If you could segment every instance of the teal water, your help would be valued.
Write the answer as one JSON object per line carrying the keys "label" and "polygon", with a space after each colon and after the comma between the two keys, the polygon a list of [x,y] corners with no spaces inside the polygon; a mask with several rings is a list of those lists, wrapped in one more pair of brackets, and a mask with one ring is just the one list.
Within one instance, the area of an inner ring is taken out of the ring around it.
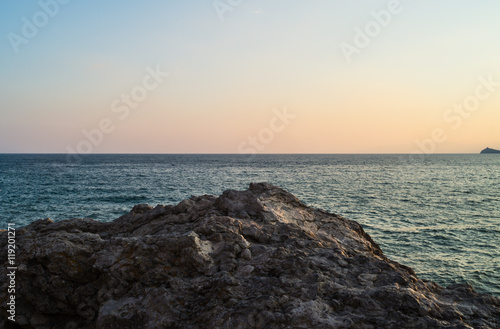
{"label": "teal water", "polygon": [[102,221],[109,221],[127,212],[137,203],[174,204],[192,195],[211,194],[217,195],[227,189],[246,189],[250,182],[268,181],[289,191],[311,206],[322,208],[360,222],[388,257],[414,268],[420,277],[446,285],[459,282],[468,282],[479,291],[500,295],[500,155],[430,155],[417,162],[408,162],[408,155],[261,155],[252,158],[242,155],[88,155],[79,163],[72,163],[63,155],[0,155],[0,228],[6,228],[6,222],[15,222],[19,227],[37,219],[48,217],[57,220],[72,218],[91,218]]}

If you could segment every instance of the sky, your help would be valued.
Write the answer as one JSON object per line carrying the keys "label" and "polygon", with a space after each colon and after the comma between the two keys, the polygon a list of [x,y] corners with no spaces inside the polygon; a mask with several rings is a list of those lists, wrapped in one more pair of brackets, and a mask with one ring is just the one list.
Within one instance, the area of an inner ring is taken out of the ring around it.
{"label": "sky", "polygon": [[500,1],[477,2],[461,0],[419,1],[262,0],[146,1],[115,0],[101,1],[58,0],[20,1],[8,0],[0,3],[0,153],[477,153],[485,147],[500,148],[499,122],[500,118]]}

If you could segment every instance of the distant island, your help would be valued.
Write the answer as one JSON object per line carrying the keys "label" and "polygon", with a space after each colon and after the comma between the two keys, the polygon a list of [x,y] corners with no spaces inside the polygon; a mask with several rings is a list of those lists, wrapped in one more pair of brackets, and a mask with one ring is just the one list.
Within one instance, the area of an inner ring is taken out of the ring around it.
{"label": "distant island", "polygon": [[480,154],[500,154],[500,150],[490,149],[492,148],[487,147],[487,148],[481,151]]}

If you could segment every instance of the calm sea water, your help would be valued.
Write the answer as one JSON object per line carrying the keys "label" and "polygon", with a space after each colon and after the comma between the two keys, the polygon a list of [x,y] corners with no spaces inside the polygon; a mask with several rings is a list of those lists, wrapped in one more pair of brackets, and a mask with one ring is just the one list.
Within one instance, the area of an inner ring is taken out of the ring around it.
{"label": "calm sea water", "polygon": [[91,218],[102,221],[109,221],[127,212],[137,203],[174,204],[192,195],[211,194],[218,195],[226,189],[246,189],[250,182],[268,181],[293,193],[308,205],[321,208],[360,222],[389,257],[414,268],[421,277],[446,285],[458,282],[468,282],[478,290],[500,296],[500,155],[431,155],[417,163],[407,163],[408,156],[400,155],[260,155],[251,159],[242,155],[89,155],[79,164],[69,163],[64,155],[0,155],[0,228],[6,228],[6,222],[15,222],[19,227],[34,220],[48,217],[57,220],[72,218]]}

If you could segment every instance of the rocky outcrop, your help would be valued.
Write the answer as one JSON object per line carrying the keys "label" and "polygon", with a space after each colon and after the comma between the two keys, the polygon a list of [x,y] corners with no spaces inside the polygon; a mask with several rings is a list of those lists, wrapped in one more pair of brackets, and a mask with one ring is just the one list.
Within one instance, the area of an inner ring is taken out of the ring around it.
{"label": "rocky outcrop", "polygon": [[[252,184],[247,191],[226,191],[218,197],[208,195],[193,197],[174,206],[136,205],[131,212],[109,223],[98,222],[88,219],[74,219],[57,222],[39,220],[17,231],[16,324],[6,321],[7,283],[3,283],[0,293],[0,327],[6,328],[303,328],[500,328],[500,299],[477,293],[468,285],[457,285],[445,288],[418,278],[412,269],[386,258],[379,247],[358,223],[324,211],[308,207],[288,192],[266,183]],[[6,252],[2,252],[0,278],[6,278]],[[4,231],[1,242],[2,251],[6,249],[6,235]]]}
{"label": "rocky outcrop", "polygon": [[487,148],[481,151],[480,153],[483,154],[500,154],[500,150],[490,149],[492,148],[487,147]]}

